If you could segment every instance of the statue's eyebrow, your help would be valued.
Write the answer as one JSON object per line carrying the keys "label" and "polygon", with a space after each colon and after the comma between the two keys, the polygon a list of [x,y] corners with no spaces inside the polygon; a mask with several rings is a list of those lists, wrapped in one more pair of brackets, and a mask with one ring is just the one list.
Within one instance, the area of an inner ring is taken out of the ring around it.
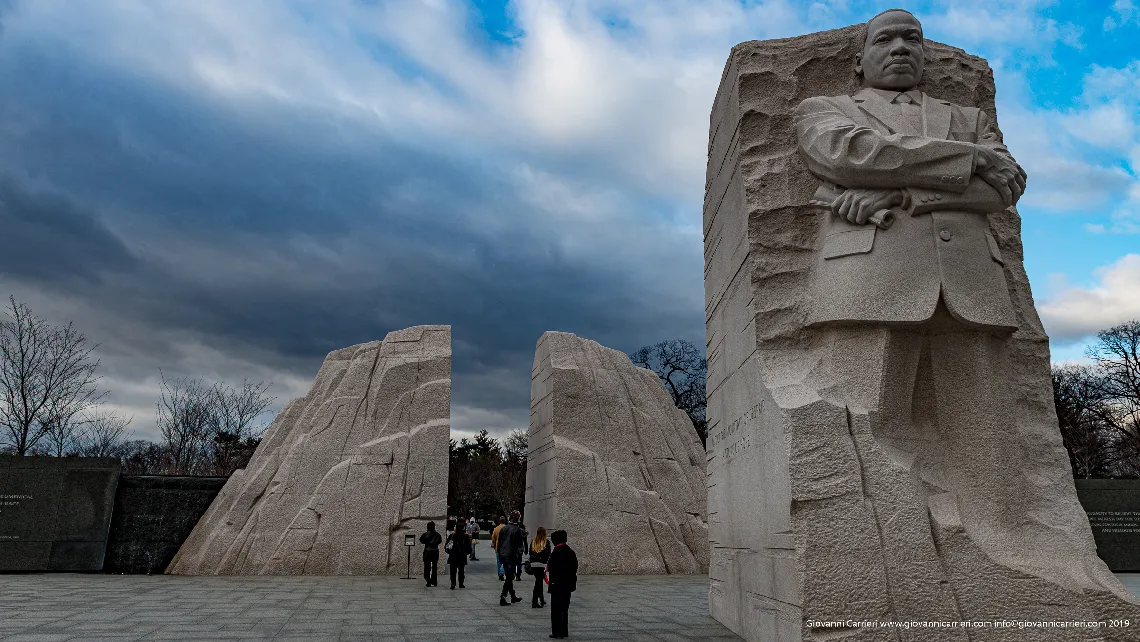
{"label": "statue's eyebrow", "polygon": [[904,35],[917,34],[921,36],[922,32],[919,27],[911,26],[887,26],[876,30],[872,36],[873,39],[885,34],[892,36],[898,34]]}

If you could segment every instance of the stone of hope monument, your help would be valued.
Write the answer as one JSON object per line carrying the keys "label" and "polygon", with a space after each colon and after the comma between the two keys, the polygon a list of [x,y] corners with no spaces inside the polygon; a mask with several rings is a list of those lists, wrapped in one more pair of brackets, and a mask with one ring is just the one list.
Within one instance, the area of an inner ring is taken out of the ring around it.
{"label": "stone of hope monument", "polygon": [[[746,639],[767,642],[802,640],[1140,640],[1140,607],[1097,556],[1086,515],[1078,501],[1052,402],[1048,340],[1036,313],[1023,264],[1017,201],[1026,187],[1026,175],[1003,144],[995,112],[993,75],[985,60],[925,39],[919,21],[908,12],[890,9],[863,25],[787,39],[741,43],[732,50],[712,109],[704,215],[709,430],[708,459],[711,614]],[[882,622],[921,623],[913,628],[892,628]]]}

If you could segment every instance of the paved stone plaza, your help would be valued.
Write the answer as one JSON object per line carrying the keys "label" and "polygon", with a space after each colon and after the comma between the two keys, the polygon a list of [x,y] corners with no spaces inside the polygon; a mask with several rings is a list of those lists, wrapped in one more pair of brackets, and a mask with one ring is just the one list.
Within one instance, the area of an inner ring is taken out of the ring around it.
{"label": "paved stone plaza", "polygon": [[[0,642],[42,642],[94,640],[540,640],[549,634],[549,610],[529,608],[529,590],[518,593],[527,600],[509,607],[498,607],[498,582],[486,560],[472,563],[466,589],[451,591],[444,576],[438,588],[426,589],[420,579],[404,580],[388,577],[197,577],[78,574],[0,575]],[[581,576],[571,609],[571,639],[639,641],[734,640],[740,639],[707,615],[707,578],[700,576]],[[1140,573],[1117,575],[1134,594],[1140,595]]]}
{"label": "paved stone plaza", "polygon": [[[549,610],[529,607],[531,577],[524,575],[516,590],[526,600],[506,608],[498,605],[499,584],[490,562],[482,558],[470,565],[466,590],[448,590],[448,579],[441,575],[438,588],[426,589],[422,579],[403,580],[391,577],[208,577],[41,574],[0,576],[0,638],[1,642],[84,640],[545,640],[550,631]],[[740,640],[707,614],[707,576],[582,576],[570,607],[571,640]]]}

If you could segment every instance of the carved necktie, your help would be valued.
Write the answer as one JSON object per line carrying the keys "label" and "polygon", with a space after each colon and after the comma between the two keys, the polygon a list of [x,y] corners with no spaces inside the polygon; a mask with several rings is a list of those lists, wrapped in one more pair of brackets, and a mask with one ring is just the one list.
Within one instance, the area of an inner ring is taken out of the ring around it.
{"label": "carved necktie", "polygon": [[911,96],[904,92],[897,95],[893,102],[901,111],[901,117],[899,120],[900,127],[898,129],[899,133],[918,136],[923,133],[922,112],[921,107],[917,104]]}

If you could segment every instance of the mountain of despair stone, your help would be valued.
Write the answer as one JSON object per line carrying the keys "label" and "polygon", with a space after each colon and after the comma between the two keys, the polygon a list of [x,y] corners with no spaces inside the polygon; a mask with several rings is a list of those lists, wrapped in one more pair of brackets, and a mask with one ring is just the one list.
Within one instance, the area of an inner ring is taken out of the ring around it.
{"label": "mountain of despair stone", "polygon": [[532,534],[538,526],[566,530],[578,557],[580,574],[694,574],[708,571],[708,547],[706,515],[705,455],[694,426],[686,414],[678,409],[655,373],[635,366],[626,354],[565,332],[546,332],[538,341],[532,374],[531,411],[524,521]]}
{"label": "mountain of despair stone", "polygon": [[442,531],[446,520],[451,372],[450,326],[415,326],[388,334],[383,341],[370,342],[331,352],[325,359],[307,396],[290,402],[272,423],[246,468],[233,474],[170,564],[167,573],[189,575],[393,575],[405,573],[404,533],[423,533],[427,521],[435,520]]}

